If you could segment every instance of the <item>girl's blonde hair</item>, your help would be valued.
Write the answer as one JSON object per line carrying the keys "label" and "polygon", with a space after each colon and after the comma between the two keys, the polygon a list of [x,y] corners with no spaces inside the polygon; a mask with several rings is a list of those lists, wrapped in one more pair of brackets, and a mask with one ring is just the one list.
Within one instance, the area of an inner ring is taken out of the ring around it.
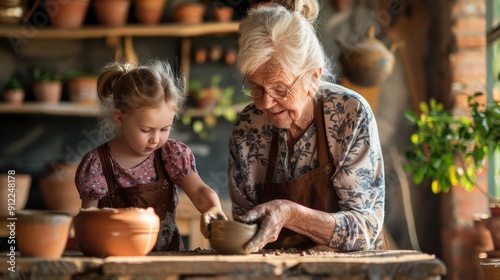
{"label": "girl's blonde hair", "polygon": [[115,109],[119,109],[125,115],[135,110],[154,108],[165,103],[169,105],[174,112],[179,112],[185,101],[185,94],[183,84],[182,76],[175,76],[169,64],[161,61],[155,61],[146,65],[134,67],[127,63],[114,62],[107,65],[103,68],[98,78],[97,85],[97,90],[98,96],[101,102],[102,111],[99,126],[103,140],[108,140],[117,136],[118,128],[114,121],[113,117]]}
{"label": "girl's blonde hair", "polygon": [[315,70],[319,67],[323,68],[322,75],[324,79],[334,78],[331,71],[330,61],[326,56],[323,48],[316,34],[314,23],[318,15],[319,7],[316,0],[297,0],[291,1],[275,0],[270,7],[260,7],[250,10],[246,18],[241,21],[239,28],[240,34],[239,38],[238,67],[243,74],[251,74],[263,65],[271,61],[286,71],[297,76],[311,70]]}

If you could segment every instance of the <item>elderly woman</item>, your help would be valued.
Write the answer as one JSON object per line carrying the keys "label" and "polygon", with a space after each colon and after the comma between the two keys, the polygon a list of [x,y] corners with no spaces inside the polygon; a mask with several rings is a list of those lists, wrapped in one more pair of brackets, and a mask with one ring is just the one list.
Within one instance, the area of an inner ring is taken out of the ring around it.
{"label": "elderly woman", "polygon": [[313,23],[318,13],[318,4],[313,0],[297,0],[295,4],[282,6],[277,4],[252,10],[240,24],[238,65],[244,76],[242,91],[253,98],[253,102],[242,111],[235,123],[230,140],[230,155],[228,167],[228,181],[235,219],[248,223],[256,223],[260,225],[258,233],[246,246],[247,252],[254,252],[264,248],[289,248],[306,249],[320,244],[341,251],[370,250],[376,248],[376,241],[382,231],[384,216],[385,186],[383,161],[376,122],[373,113],[366,101],[357,93],[327,81],[331,76],[328,60],[316,35]]}

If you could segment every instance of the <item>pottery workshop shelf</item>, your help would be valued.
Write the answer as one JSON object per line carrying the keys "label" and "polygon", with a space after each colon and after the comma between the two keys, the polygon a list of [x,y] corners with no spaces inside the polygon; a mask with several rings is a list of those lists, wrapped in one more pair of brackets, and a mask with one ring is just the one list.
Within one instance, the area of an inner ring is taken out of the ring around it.
{"label": "pottery workshop shelf", "polygon": [[440,279],[446,275],[446,268],[440,260],[431,255],[415,251],[382,251],[345,253],[317,250],[312,250],[300,252],[276,251],[247,255],[220,255],[211,250],[195,250],[184,252],[154,252],[142,257],[117,257],[99,258],[85,257],[78,251],[66,251],[62,258],[57,260],[49,260],[37,258],[24,258],[18,255],[15,258],[15,272],[9,272],[9,262],[6,254],[2,253],[0,259],[0,279],[15,279],[19,277],[34,279],[110,279],[245,279],[281,279],[289,277],[296,279]]}

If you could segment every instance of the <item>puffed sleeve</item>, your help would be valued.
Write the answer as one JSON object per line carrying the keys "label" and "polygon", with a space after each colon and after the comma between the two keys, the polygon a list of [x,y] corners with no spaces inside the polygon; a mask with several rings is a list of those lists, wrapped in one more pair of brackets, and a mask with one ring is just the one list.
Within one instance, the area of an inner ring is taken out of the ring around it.
{"label": "puffed sleeve", "polygon": [[97,200],[102,198],[108,192],[108,188],[104,174],[102,169],[102,165],[96,149],[94,149],[86,154],[82,159],[77,169],[75,179],[75,183],[78,191],[82,200]]}
{"label": "puffed sleeve", "polygon": [[163,164],[170,178],[176,186],[180,186],[180,184],[185,176],[192,172],[197,172],[194,154],[192,152],[190,148],[185,144],[179,141],[173,139],[169,139],[162,148],[162,158]]}

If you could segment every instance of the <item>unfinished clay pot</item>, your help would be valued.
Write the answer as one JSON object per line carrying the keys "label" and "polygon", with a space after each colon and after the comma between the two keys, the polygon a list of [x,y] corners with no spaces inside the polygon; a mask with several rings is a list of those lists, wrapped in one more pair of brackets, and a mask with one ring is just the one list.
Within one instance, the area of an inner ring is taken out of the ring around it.
{"label": "unfinished clay pot", "polygon": [[72,220],[72,216],[66,213],[44,210],[20,210],[15,213],[17,218],[16,225],[16,240],[20,254],[24,257],[37,257],[51,259],[57,259],[61,257],[64,251],[67,241]]}
{"label": "unfinished clay pot", "polygon": [[209,226],[209,240],[212,247],[220,254],[249,254],[243,250],[243,246],[254,236],[257,231],[257,225],[253,224],[251,225],[229,220],[213,220]]}
{"label": "unfinished clay pot", "polygon": [[97,257],[116,256],[143,256],[149,253],[155,245],[159,231],[160,221],[153,208],[150,207],[146,209],[134,208],[91,208],[81,209],[74,219],[74,228],[78,246],[84,255]]}
{"label": "unfinished clay pot", "polygon": [[[0,201],[2,201],[4,206],[0,207],[0,217],[9,217],[9,212],[24,209],[30,192],[32,178],[30,174],[16,174],[12,175],[4,174],[0,174]],[[13,208],[9,209],[10,205]],[[11,184],[9,187],[9,182]]]}
{"label": "unfinished clay pot", "polygon": [[75,184],[75,180],[76,170],[78,166],[77,162],[64,163],[54,162],[47,166],[46,174],[39,180],[39,184],[42,196],[48,209],[67,212],[76,215],[81,207],[81,200]]}

